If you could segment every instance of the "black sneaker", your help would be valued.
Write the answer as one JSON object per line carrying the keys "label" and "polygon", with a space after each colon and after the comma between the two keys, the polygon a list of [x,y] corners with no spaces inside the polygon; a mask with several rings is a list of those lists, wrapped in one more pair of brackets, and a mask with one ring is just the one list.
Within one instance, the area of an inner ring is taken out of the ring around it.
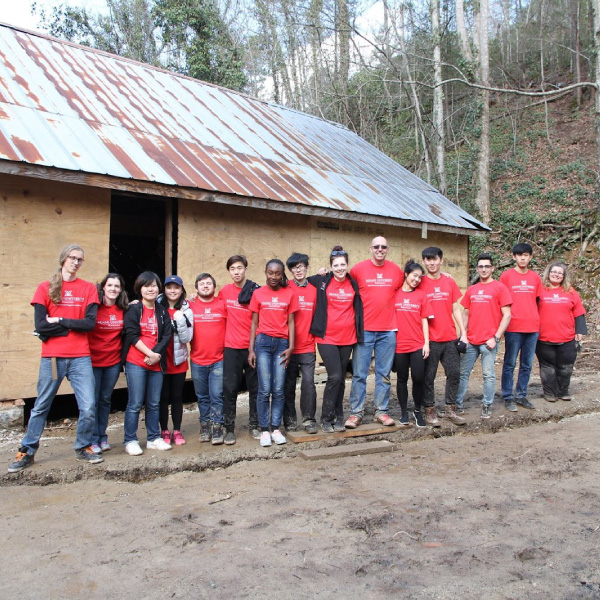
{"label": "black sneaker", "polygon": [[87,464],[97,464],[103,462],[102,454],[95,454],[90,446],[77,450],[76,451],[76,460],[89,463]]}
{"label": "black sneaker", "polygon": [[399,423],[401,425],[408,425],[410,422],[409,418],[408,411],[402,411],[401,418],[400,416]]}
{"label": "black sneaker", "polygon": [[345,432],[346,428],[343,422],[344,421],[337,421],[333,424],[333,428],[334,432],[338,433]]}
{"label": "black sneaker", "polygon": [[311,422],[306,423],[304,426],[305,431],[309,434],[316,434],[318,430],[316,423],[311,421]]}
{"label": "black sneaker", "polygon": [[213,423],[212,430],[212,442],[211,440],[212,445],[220,445],[224,443],[224,437],[223,432],[222,425],[217,423]]}
{"label": "black sneaker", "polygon": [[518,410],[517,406],[516,406],[515,402],[511,401],[507,401],[509,402],[505,402],[505,409],[511,412],[517,412]]}
{"label": "black sneaker", "polygon": [[516,404],[524,408],[531,410],[536,410],[535,406],[526,398],[516,398],[515,401]]}
{"label": "black sneaker", "polygon": [[324,433],[334,433],[334,427],[332,423],[328,422],[322,422],[321,426]]}
{"label": "black sneaker", "polygon": [[425,428],[427,425],[424,418],[423,413],[420,411],[413,411],[413,416],[415,420],[416,427],[421,428]]}
{"label": "black sneaker", "polygon": [[291,421],[286,424],[284,424],[284,427],[286,431],[297,431],[298,429],[297,422],[295,421]]}
{"label": "black sneaker", "polygon": [[235,435],[233,431],[227,431],[224,438],[224,444],[227,445],[233,445],[236,443],[236,439]]}
{"label": "black sneaker", "polygon": [[482,405],[481,418],[482,419],[490,419],[492,415],[492,406],[484,405]]}
{"label": "black sneaker", "polygon": [[200,430],[199,441],[202,442],[207,442],[211,441],[211,435],[210,424],[207,422],[201,422],[200,425]]}
{"label": "black sneaker", "polygon": [[261,437],[261,431],[258,425],[254,426],[249,427],[250,436],[251,435],[253,439],[255,439],[259,440]]}
{"label": "black sneaker", "polygon": [[34,455],[27,454],[27,448],[23,447],[20,447],[17,453],[15,461],[9,465],[8,470],[9,473],[15,473],[19,472],[32,465],[34,461]]}

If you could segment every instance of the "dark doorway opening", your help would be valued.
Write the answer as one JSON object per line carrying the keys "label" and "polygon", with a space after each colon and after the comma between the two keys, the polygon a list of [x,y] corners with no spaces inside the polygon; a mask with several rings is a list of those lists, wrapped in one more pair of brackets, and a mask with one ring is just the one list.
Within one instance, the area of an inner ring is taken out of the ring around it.
{"label": "dark doorway opening", "polygon": [[151,197],[135,195],[113,194],[111,205],[110,246],[109,261],[110,271],[119,273],[124,277],[128,294],[132,300],[136,297],[133,291],[133,285],[138,275],[147,270],[156,272],[164,282],[166,272],[172,273],[176,267],[176,252],[177,242],[174,234],[176,221],[176,203],[170,200],[164,200]]}

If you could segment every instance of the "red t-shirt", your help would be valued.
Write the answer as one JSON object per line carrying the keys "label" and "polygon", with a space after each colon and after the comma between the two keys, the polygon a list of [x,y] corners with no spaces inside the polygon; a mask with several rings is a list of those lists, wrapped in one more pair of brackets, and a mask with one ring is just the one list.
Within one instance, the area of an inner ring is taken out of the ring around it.
{"label": "red t-shirt", "polygon": [[298,308],[297,300],[292,290],[288,287],[282,287],[276,291],[265,285],[254,291],[250,304],[250,310],[259,314],[259,320],[256,332],[257,335],[261,333],[273,337],[287,339],[289,335],[288,324],[288,318],[289,314],[297,312]]}
{"label": "red t-shirt", "polygon": [[124,311],[115,305],[111,306],[100,304],[97,315],[96,324],[93,330],[88,333],[88,338],[92,363],[93,367],[108,367],[113,366],[121,361],[123,322]]}
{"label": "red t-shirt", "polygon": [[534,333],[539,331],[539,319],[538,306],[536,300],[540,295],[543,289],[540,276],[533,271],[529,270],[524,274],[519,273],[515,268],[502,272],[500,278],[500,282],[506,285],[509,290],[513,302],[511,308],[511,319],[507,332]]}
{"label": "red t-shirt", "polygon": [[317,343],[336,345],[353,345],[357,342],[355,316],[353,303],[355,294],[354,290],[348,278],[345,278],[343,282],[339,282],[333,277],[326,290],[327,298],[327,326],[324,338],[315,338]]}
{"label": "red t-shirt", "polygon": [[498,281],[494,280],[486,284],[478,283],[468,288],[460,303],[469,311],[467,330],[467,337],[470,344],[475,345],[481,345],[494,336],[502,319],[501,307],[510,306],[512,301],[508,288]]}
{"label": "red t-shirt", "polygon": [[218,297],[224,301],[226,306],[227,320],[225,338],[225,347],[235,349],[248,349],[252,319],[252,313],[249,308],[249,305],[240,305],[237,300],[241,289],[237,287],[233,282],[223,287],[219,292]]}
{"label": "red t-shirt", "polygon": [[[140,322],[140,336],[139,341],[142,341],[149,349],[153,349],[156,345],[158,341],[158,328],[155,310],[142,306],[142,314]],[[149,367],[144,361],[147,356],[133,345],[131,345],[128,351],[126,361],[142,367],[148,370],[157,371],[161,371],[160,362]]]}
{"label": "red t-shirt", "polygon": [[223,360],[227,320],[226,304],[220,296],[213,298],[209,303],[198,299],[189,303],[194,316],[194,335],[190,344],[191,350],[191,360],[196,364],[203,366],[211,365]]}
{"label": "red t-shirt", "polygon": [[[166,370],[166,374],[173,374],[186,373],[188,368],[187,360],[179,365],[175,365],[174,360],[174,333],[167,347],[166,354],[167,363]],[[171,319],[172,320],[176,310],[175,308],[167,308],[168,312]]]}
{"label": "red t-shirt", "polygon": [[292,291],[296,299],[298,310],[295,314],[295,341],[293,354],[315,353],[315,341],[314,337],[309,331],[313,316],[316,303],[316,289],[313,285],[309,284],[303,287],[298,286],[294,282],[290,282],[289,287]]}
{"label": "red t-shirt", "polygon": [[[96,286],[89,282],[79,279],[62,283],[62,298],[58,305],[53,303],[48,294],[49,286],[49,280],[39,284],[30,305],[40,304],[46,308],[49,317],[61,317],[71,319],[84,319],[87,307],[92,304],[99,304],[99,300]],[[69,330],[68,335],[60,337],[52,337],[42,344],[42,357],[53,357],[68,358],[90,356],[90,352],[87,332],[80,332]]]}
{"label": "red t-shirt", "polygon": [[429,321],[429,327],[430,341],[441,343],[452,341],[457,339],[457,331],[455,322],[453,316],[453,304],[461,298],[462,292],[452,277],[448,275],[443,274],[436,280],[426,276],[424,276],[418,288],[425,292],[429,301],[434,318]]}
{"label": "red t-shirt", "polygon": [[364,331],[392,331],[396,329],[394,310],[394,296],[396,291],[402,284],[404,280],[404,275],[400,268],[393,262],[386,260],[382,266],[377,266],[369,259],[356,264],[349,273],[357,281],[363,303],[364,315]]}
{"label": "red t-shirt", "polygon": [[575,317],[587,314],[578,293],[574,290],[566,292],[562,288],[550,289],[542,288],[539,306],[540,323],[539,340],[544,342],[563,343],[569,342],[575,338]]}
{"label": "red t-shirt", "polygon": [[396,322],[398,330],[397,334],[396,353],[409,353],[422,349],[425,342],[423,331],[422,319],[426,318],[430,320],[433,316],[426,293],[423,290],[417,289],[411,292],[407,292],[400,289],[396,292],[395,299],[395,308]]}

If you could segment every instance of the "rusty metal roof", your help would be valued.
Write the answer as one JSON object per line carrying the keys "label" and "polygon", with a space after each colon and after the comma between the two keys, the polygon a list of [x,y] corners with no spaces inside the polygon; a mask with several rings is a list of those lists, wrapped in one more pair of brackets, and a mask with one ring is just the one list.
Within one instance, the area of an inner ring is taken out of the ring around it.
{"label": "rusty metal roof", "polygon": [[433,188],[348,129],[322,119],[154,67],[31,32],[0,24],[0,159],[88,173],[283,202],[471,230],[488,229]]}

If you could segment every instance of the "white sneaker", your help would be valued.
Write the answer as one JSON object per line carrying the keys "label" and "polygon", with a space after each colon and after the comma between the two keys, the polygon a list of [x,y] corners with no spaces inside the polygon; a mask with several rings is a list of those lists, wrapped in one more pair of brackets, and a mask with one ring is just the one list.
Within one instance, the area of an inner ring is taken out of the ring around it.
{"label": "white sneaker", "polygon": [[262,431],[260,437],[260,445],[264,447],[272,446],[271,445],[271,434],[267,431]]}
{"label": "white sneaker", "polygon": [[276,443],[278,445],[285,444],[287,441],[285,437],[281,432],[279,429],[275,430],[271,433],[271,437],[272,441]]}
{"label": "white sneaker", "polygon": [[148,441],[146,448],[150,450],[169,450],[172,448],[171,444],[167,443],[160,437],[152,441]]}
{"label": "white sneaker", "polygon": [[125,445],[125,451],[128,455],[133,456],[138,456],[143,454],[143,451],[138,442],[134,440],[129,442]]}

